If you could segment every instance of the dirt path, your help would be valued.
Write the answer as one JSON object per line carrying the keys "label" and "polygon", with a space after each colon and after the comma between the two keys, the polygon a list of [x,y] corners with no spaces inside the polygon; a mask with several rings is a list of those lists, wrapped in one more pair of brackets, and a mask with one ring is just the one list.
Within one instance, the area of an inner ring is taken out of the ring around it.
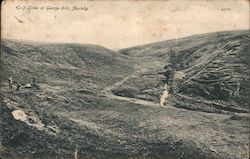
{"label": "dirt path", "polygon": [[131,103],[143,105],[147,106],[151,106],[155,107],[164,106],[165,101],[168,96],[169,92],[167,90],[167,84],[164,85],[164,90],[162,94],[162,96],[160,96],[160,103],[151,102],[146,100],[139,99],[126,97],[115,95],[113,94],[111,90],[116,89],[120,86],[126,81],[130,79],[130,78],[137,77],[136,75],[140,74],[147,70],[146,68],[142,69],[138,64],[135,68],[136,70],[135,72],[128,76],[127,76],[123,79],[122,80],[115,83],[111,86],[106,88],[104,91],[105,96],[109,98],[119,100],[126,101]]}
{"label": "dirt path", "polygon": [[140,74],[138,73],[140,72],[136,71],[130,75],[126,77],[122,80],[117,82],[111,86],[106,88],[104,91],[105,96],[111,99],[121,100],[124,101],[136,104],[142,104],[140,105],[151,106],[158,107],[161,106],[157,103],[152,102],[144,100],[133,98],[126,97],[115,95],[113,94],[111,90],[118,88],[118,87],[124,83],[124,82],[133,77],[136,77],[136,74]]}
{"label": "dirt path", "polygon": [[[120,86],[125,82],[131,78],[137,77],[137,75],[141,74],[148,69],[143,68],[145,69],[142,70],[140,66],[135,66],[136,71],[133,73],[127,76],[123,79],[122,80],[115,83],[113,85],[106,88],[103,93],[104,93],[105,96],[111,99],[121,100],[124,101],[136,104],[140,104],[141,105],[157,107],[162,106],[161,104],[152,102],[145,100],[133,98],[126,97],[115,95],[113,94],[111,90],[116,89]],[[166,96],[169,93],[165,91],[167,87],[163,87],[165,88],[163,93],[163,97],[161,97],[164,104]]]}
{"label": "dirt path", "polygon": [[160,107],[159,103],[156,103],[145,100],[133,98],[123,97],[124,96],[119,96],[112,94],[107,94],[106,97],[113,99],[120,100],[136,104],[138,104],[146,106]]}
{"label": "dirt path", "polygon": [[137,72],[135,72],[121,80],[122,81],[119,81],[110,86],[105,89],[105,93],[106,92],[112,93],[111,90],[118,88],[118,87],[124,83],[124,82],[133,77],[136,77],[136,74],[140,73],[136,71]]}

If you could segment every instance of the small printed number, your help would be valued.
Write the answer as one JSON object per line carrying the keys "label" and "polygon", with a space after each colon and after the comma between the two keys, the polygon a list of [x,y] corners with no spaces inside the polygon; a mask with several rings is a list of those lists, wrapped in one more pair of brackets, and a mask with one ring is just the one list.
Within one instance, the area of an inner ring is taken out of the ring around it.
{"label": "small printed number", "polygon": [[222,8],[221,11],[231,11],[231,8]]}

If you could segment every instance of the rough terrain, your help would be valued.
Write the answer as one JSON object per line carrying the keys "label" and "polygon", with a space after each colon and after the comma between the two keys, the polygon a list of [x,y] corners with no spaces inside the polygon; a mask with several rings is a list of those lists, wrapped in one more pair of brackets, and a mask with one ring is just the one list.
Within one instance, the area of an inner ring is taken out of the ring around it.
{"label": "rough terrain", "polygon": [[[249,79],[248,61],[249,57],[249,31],[236,31],[205,34],[124,49],[117,52],[95,45],[71,44],[52,44],[5,40],[1,41],[1,104],[2,120],[0,157],[5,158],[74,158],[74,154],[80,158],[161,158],[174,159],[178,158],[191,159],[210,159],[217,158],[224,159],[249,158],[249,119],[248,115]],[[14,86],[18,82],[24,85],[31,82],[32,77],[36,76],[40,89],[27,89],[22,87],[20,92],[10,91],[8,87],[8,79],[11,75],[14,81]],[[173,86],[173,93],[169,93],[169,86],[164,83],[165,78],[162,73],[171,62],[175,71]]]}

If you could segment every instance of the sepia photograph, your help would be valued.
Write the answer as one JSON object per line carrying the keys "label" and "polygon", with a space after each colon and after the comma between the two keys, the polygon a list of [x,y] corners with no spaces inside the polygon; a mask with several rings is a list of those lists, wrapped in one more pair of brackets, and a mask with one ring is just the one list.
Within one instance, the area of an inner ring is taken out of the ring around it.
{"label": "sepia photograph", "polygon": [[250,49],[250,0],[102,0],[1,0],[1,52],[0,75],[1,79],[0,96],[0,159],[249,159],[250,119],[249,113],[250,85],[249,81],[250,75],[249,61]]}

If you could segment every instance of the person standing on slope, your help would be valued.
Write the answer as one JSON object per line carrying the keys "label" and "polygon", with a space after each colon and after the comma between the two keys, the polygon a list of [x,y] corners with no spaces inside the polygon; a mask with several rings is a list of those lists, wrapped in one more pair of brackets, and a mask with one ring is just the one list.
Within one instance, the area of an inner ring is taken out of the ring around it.
{"label": "person standing on slope", "polygon": [[35,86],[36,83],[36,78],[37,77],[33,76],[33,80],[32,81]]}
{"label": "person standing on slope", "polygon": [[11,91],[13,88],[13,81],[11,76],[8,80],[9,88]]}
{"label": "person standing on slope", "polygon": [[18,82],[17,81],[17,85],[16,88],[17,86],[16,91],[18,92],[20,90],[21,86],[22,85]]}

